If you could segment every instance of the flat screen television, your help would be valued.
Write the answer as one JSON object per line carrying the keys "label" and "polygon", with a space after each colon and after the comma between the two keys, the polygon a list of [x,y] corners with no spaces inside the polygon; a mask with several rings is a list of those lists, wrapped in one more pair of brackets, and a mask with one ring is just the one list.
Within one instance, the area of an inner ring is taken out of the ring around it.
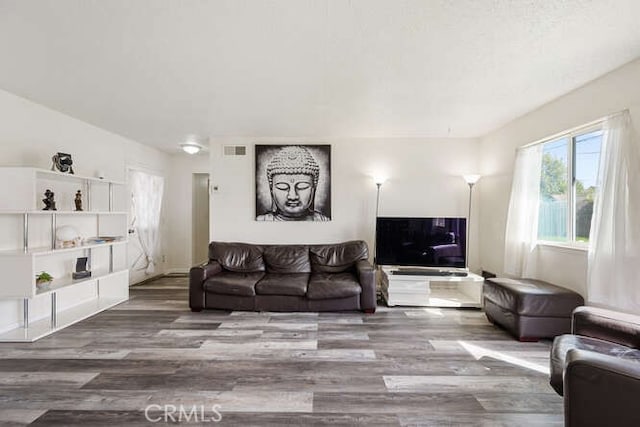
{"label": "flat screen television", "polygon": [[417,267],[462,268],[466,267],[466,218],[404,217],[378,217],[376,227],[376,264],[382,265],[413,266]]}

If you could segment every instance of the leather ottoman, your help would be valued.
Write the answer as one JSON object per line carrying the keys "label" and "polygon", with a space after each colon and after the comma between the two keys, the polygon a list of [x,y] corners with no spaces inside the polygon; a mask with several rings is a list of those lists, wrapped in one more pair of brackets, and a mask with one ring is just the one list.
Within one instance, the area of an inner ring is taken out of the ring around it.
{"label": "leather ottoman", "polygon": [[489,321],[503,327],[520,341],[537,341],[541,338],[550,338],[571,332],[571,314],[575,308],[584,304],[584,299],[577,293],[571,290],[542,281],[533,279],[490,278],[485,280],[483,287],[483,299],[484,309]]}

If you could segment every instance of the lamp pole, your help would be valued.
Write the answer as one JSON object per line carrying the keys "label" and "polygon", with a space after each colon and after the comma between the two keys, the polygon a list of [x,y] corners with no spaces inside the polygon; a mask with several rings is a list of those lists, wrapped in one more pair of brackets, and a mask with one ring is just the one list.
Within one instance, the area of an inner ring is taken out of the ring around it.
{"label": "lamp pole", "polygon": [[467,239],[466,250],[465,263],[465,267],[469,268],[469,257],[470,249],[469,244],[470,240],[471,222],[472,195],[473,187],[475,183],[471,182],[468,182],[469,188],[468,214],[467,234],[466,239]]}
{"label": "lamp pole", "polygon": [[376,182],[377,190],[376,200],[376,204],[374,224],[374,249],[374,268],[377,267],[377,220],[379,211],[380,189],[381,191],[382,182]]}
{"label": "lamp pole", "polygon": [[464,175],[463,178],[467,183],[469,187],[468,213],[467,220],[466,248],[465,261],[465,266],[468,270],[469,266],[470,242],[471,221],[472,197],[473,187],[481,177],[481,175],[474,174],[470,175]]}

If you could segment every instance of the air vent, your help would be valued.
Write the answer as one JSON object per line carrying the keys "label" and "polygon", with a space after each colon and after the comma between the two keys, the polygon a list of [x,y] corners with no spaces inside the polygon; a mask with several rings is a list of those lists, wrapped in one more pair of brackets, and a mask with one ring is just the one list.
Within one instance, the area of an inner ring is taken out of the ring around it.
{"label": "air vent", "polygon": [[227,156],[242,156],[246,155],[246,146],[239,146],[225,145],[224,148],[224,155]]}

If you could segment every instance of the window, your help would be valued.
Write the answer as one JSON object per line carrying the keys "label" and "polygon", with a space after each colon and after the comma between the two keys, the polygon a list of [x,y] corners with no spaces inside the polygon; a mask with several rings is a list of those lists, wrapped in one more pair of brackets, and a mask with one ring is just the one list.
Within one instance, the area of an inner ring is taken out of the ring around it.
{"label": "window", "polygon": [[601,128],[591,128],[558,137],[543,143],[542,168],[540,183],[540,192],[538,234],[538,240],[560,242],[588,242],[594,201],[596,193],[597,177],[603,134]]}

